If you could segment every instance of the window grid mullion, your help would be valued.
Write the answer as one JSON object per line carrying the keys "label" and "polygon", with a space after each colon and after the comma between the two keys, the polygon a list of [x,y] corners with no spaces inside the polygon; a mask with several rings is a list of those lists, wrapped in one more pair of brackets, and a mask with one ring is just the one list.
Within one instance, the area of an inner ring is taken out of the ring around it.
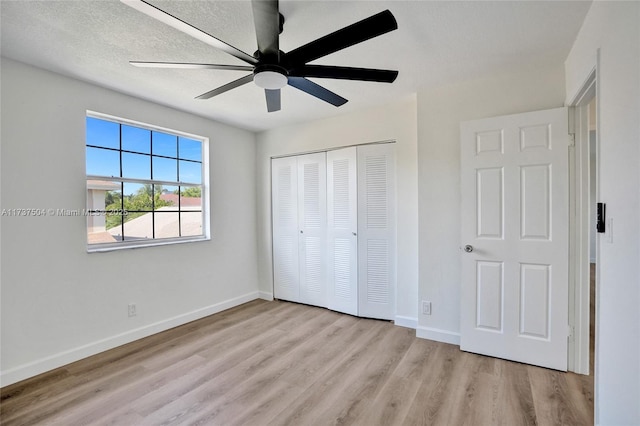
{"label": "window grid mullion", "polygon": [[173,181],[149,180],[143,179],[123,178],[111,176],[91,175],[86,175],[87,181],[92,179],[97,180],[103,180],[129,183],[148,184],[154,184],[170,186],[179,186],[177,185],[188,187],[199,187],[203,185],[203,184],[185,182]]}
{"label": "window grid mullion", "polygon": [[181,207],[181,194],[182,188],[180,185],[178,188],[178,211],[179,209],[178,218],[178,224],[179,236],[182,236],[181,229],[182,210]]}
{"label": "window grid mullion", "polygon": [[120,217],[120,225],[121,229],[122,241],[124,241],[124,189],[124,182],[121,182],[120,185],[121,192],[120,195],[120,202],[121,206]]}
{"label": "window grid mullion", "polygon": [[[178,158],[176,165],[177,179],[180,180],[180,138],[176,136],[176,154]],[[181,237],[181,219],[182,215],[180,209],[181,211],[181,196],[182,186],[178,186],[178,211],[179,209],[178,218],[178,232]]]}
{"label": "window grid mullion", "polygon": [[87,144],[86,147],[118,152],[134,154],[150,156],[167,159],[184,161],[194,163],[202,164],[202,161],[195,160],[164,155],[152,154],[141,152],[120,149],[100,146]]}
{"label": "window grid mullion", "polygon": [[[125,218],[123,212],[125,211],[124,202],[124,180],[121,183],[121,212],[120,214],[121,238],[124,243],[125,237],[124,226]],[[119,161],[120,177],[124,176],[123,175],[122,142],[122,124],[120,123],[118,127],[119,131]]]}
{"label": "window grid mullion", "polygon": [[[152,239],[156,240],[155,233],[155,193],[156,189],[155,184],[151,184],[151,201],[152,211],[151,215],[152,235]],[[153,182],[154,178],[153,165],[153,131],[149,131],[150,145],[150,154],[149,158],[150,164],[150,178]]]}

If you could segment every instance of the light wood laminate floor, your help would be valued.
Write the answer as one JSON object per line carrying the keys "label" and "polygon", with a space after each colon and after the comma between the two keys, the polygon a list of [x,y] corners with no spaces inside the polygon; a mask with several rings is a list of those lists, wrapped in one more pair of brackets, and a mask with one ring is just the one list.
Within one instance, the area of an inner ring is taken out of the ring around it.
{"label": "light wood laminate floor", "polygon": [[256,300],[252,302],[89,358],[17,384],[2,389],[0,412],[3,425],[322,425],[326,424],[363,425],[593,425],[592,378],[461,352],[457,346],[415,338],[415,330],[395,326],[388,322],[358,318],[319,308],[285,302]]}

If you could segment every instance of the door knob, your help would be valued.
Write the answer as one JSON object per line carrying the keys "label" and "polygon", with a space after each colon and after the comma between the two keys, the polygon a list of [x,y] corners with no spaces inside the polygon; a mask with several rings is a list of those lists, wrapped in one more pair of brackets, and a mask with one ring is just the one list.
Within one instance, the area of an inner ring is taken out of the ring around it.
{"label": "door knob", "polygon": [[473,246],[471,245],[465,245],[464,247],[464,251],[468,253],[471,253],[473,250]]}

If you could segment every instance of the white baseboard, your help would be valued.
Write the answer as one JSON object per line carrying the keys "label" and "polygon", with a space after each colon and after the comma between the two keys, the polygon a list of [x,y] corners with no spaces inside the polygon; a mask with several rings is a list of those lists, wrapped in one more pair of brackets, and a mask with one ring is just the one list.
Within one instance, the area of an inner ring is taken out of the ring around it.
{"label": "white baseboard", "polygon": [[430,327],[418,326],[416,332],[416,336],[420,338],[446,343],[457,345],[460,346],[460,334],[455,332]]}
{"label": "white baseboard", "polygon": [[262,293],[256,291],[170,318],[103,339],[65,351],[4,371],[0,372],[0,386],[6,386],[82,359],[160,332],[188,323],[262,297]]}
{"label": "white baseboard", "polygon": [[417,327],[418,322],[417,318],[410,317],[397,315],[394,320],[394,324],[398,326],[414,329],[418,328]]}
{"label": "white baseboard", "polygon": [[265,300],[269,301],[273,301],[274,300],[273,293],[269,292],[259,291],[259,298]]}

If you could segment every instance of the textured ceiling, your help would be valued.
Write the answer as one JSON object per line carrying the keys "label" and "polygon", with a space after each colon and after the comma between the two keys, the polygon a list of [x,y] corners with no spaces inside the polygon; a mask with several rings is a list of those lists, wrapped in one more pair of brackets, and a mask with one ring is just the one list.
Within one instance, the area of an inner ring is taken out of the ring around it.
{"label": "textured ceiling", "polygon": [[[588,1],[372,1],[280,1],[280,10],[286,20],[279,47],[285,52],[388,8],[396,17],[399,29],[320,59],[312,63],[399,70],[399,78],[393,84],[318,79],[314,81],[350,100],[344,106],[337,108],[290,87],[282,89],[282,111],[267,114],[263,91],[251,83],[207,100],[194,100],[196,96],[243,76],[247,72],[210,70],[184,70],[137,68],[128,64],[129,60],[213,63],[246,65],[240,61],[157,21],[115,0],[89,1],[19,1],[0,0],[1,28],[1,52],[3,56],[179,109],[251,130],[260,130],[321,118],[396,100],[424,88],[478,78],[489,74],[561,65],[566,57],[590,5]],[[257,49],[250,1],[162,1],[152,0],[152,4],[250,54]]]}

